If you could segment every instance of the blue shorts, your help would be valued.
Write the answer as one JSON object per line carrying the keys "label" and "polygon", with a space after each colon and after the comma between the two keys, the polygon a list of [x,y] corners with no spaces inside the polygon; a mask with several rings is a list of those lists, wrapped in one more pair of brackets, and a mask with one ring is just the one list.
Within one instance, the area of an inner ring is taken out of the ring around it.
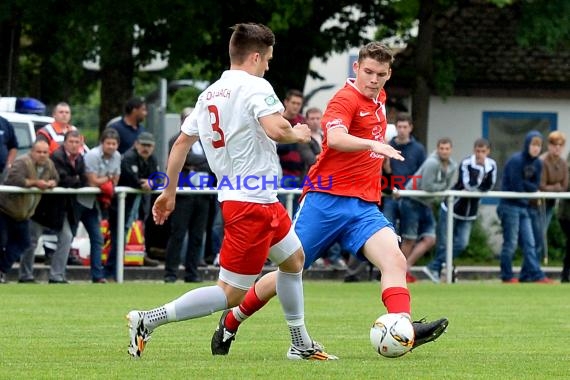
{"label": "blue shorts", "polygon": [[385,227],[393,228],[392,224],[388,221],[380,211],[377,205],[357,198],[337,196],[321,192],[309,192],[304,198],[293,221],[295,231],[301,241],[305,255],[305,269],[311,266],[333,243],[337,242],[347,251],[361,260],[366,259],[359,251],[370,237]]}
{"label": "blue shorts", "polygon": [[417,240],[426,237],[435,237],[435,220],[433,212],[431,208],[420,202],[407,198],[401,200],[400,209],[400,233],[403,239],[412,240]]}

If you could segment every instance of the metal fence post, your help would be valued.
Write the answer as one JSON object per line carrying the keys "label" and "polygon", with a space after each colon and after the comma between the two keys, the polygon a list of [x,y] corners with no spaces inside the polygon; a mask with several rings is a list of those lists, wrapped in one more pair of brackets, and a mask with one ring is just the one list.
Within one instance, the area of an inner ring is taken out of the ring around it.
{"label": "metal fence post", "polygon": [[124,279],[124,260],[125,238],[125,206],[126,192],[119,189],[117,190],[118,204],[117,233],[117,248],[116,267],[117,283],[123,283]]}
{"label": "metal fence post", "polygon": [[286,208],[288,213],[291,219],[293,216],[293,205],[294,193],[287,193],[286,196]]}
{"label": "metal fence post", "polygon": [[[453,281],[453,242],[454,234],[453,236],[454,224],[453,212],[454,210],[454,195],[449,195],[446,199],[447,206],[447,210],[446,241],[446,282],[450,285]],[[437,240],[436,242],[436,248],[437,246]]]}

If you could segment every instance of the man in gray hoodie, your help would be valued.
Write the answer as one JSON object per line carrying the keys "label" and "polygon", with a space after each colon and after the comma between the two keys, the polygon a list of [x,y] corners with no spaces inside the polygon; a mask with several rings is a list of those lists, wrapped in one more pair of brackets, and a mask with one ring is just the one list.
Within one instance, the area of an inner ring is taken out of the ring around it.
{"label": "man in gray hoodie", "polygon": [[[401,249],[407,259],[408,269],[430,249],[435,245],[435,230],[436,224],[431,204],[438,199],[434,197],[421,197],[415,198],[407,197],[402,199],[401,208],[400,232],[403,239]],[[423,190],[429,192],[443,191],[451,188],[458,167],[456,162],[451,158],[452,144],[450,138],[440,138],[437,143],[437,148],[425,161],[406,185],[406,190]],[[415,282],[416,278],[408,270],[407,277],[407,282]]]}

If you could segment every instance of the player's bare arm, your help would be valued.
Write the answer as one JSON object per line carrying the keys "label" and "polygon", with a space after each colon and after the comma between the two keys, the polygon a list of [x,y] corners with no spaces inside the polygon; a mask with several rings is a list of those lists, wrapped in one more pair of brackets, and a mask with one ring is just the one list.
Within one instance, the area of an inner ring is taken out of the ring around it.
{"label": "player's bare arm", "polygon": [[311,132],[309,128],[306,124],[297,124],[292,129],[289,122],[279,113],[276,113],[259,118],[259,121],[266,134],[273,140],[279,143],[295,143],[302,142],[306,143],[310,141],[311,136]]}
{"label": "player's bare arm", "polygon": [[192,145],[198,140],[199,136],[189,136],[183,133],[181,133],[175,142],[169,155],[167,167],[167,178],[171,179],[162,194],[158,197],[153,206],[152,210],[153,218],[156,224],[160,225],[163,224],[174,209],[175,205],[175,199],[177,184],[178,173],[182,170],[186,157]]}
{"label": "player's bare arm", "polygon": [[354,136],[347,133],[346,128],[338,127],[329,130],[327,133],[327,138],[328,146],[332,149],[345,152],[354,152],[368,150],[381,155],[403,161],[404,157],[400,154],[401,152],[393,148],[391,145],[382,143],[378,141],[370,139],[365,139]]}

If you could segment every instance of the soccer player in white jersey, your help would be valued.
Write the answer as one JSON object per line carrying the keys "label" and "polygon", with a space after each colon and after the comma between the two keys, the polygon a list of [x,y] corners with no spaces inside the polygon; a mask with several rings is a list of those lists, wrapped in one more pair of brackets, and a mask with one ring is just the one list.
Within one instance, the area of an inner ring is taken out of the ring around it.
{"label": "soccer player in white jersey", "polygon": [[259,24],[236,24],[233,29],[229,45],[230,70],[224,72],[219,80],[206,89],[200,96],[193,112],[186,119],[181,128],[182,132],[174,144],[169,158],[167,173],[170,183],[153,205],[153,216],[156,224],[162,224],[174,209],[177,180],[190,147],[200,138],[209,163],[218,180],[219,194],[224,222],[224,237],[220,254],[220,274],[216,285],[197,288],[164,305],[148,311],[133,310],[127,314],[130,336],[129,354],[134,357],[140,357],[153,330],[163,324],[201,317],[238,305],[261,272],[268,255],[279,267],[277,278],[277,291],[291,335],[291,345],[287,353],[288,358],[294,360],[330,360],[338,358],[324,352],[322,346],[311,339],[304,324],[304,302],[302,284],[304,256],[300,241],[293,229],[289,216],[276,195],[279,162],[275,142],[284,143],[309,142],[311,132],[305,123],[292,127],[282,116],[283,107],[272,87],[263,77],[272,56],[275,37],[271,29]]}

